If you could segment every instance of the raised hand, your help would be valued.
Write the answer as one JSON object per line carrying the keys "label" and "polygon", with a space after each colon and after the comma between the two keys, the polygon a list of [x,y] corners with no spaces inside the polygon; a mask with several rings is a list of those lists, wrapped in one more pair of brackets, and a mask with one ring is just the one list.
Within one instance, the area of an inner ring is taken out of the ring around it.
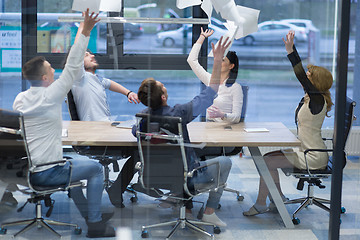
{"label": "raised hand", "polygon": [[211,43],[213,53],[214,57],[213,71],[210,80],[210,82],[209,86],[214,89],[213,90],[217,92],[220,83],[222,62],[224,55],[226,49],[230,46],[231,42],[230,40],[229,42],[229,37],[226,38],[224,42],[222,42],[223,38],[224,37],[221,37],[216,47],[216,49],[213,43]]}
{"label": "raised hand", "polygon": [[204,36],[206,38],[210,37],[214,32],[214,30],[212,29],[206,29],[205,32],[201,26],[201,31],[200,36]]}
{"label": "raised hand", "polygon": [[131,92],[128,96],[128,101],[131,103],[136,103],[134,104],[140,103],[140,99],[139,101],[137,94],[133,92]]}
{"label": "raised hand", "polygon": [[289,54],[293,52],[293,47],[294,43],[295,33],[293,30],[290,30],[286,36],[286,39],[282,38],[283,41],[285,45],[285,48],[288,54]]}
{"label": "raised hand", "polygon": [[214,106],[210,106],[212,107],[209,107],[207,111],[209,115],[210,118],[220,118],[224,117],[225,114],[218,108]]}
{"label": "raised hand", "polygon": [[222,60],[224,56],[224,54],[227,48],[230,46],[231,42],[230,40],[229,42],[229,37],[226,38],[224,42],[222,42],[223,38],[223,35],[220,39],[218,44],[216,48],[215,47],[215,46],[212,42],[211,44],[214,57],[214,61],[220,58]]}
{"label": "raised hand", "polygon": [[90,33],[93,28],[97,22],[101,21],[99,20],[101,19],[97,18],[99,14],[95,14],[93,11],[90,16],[89,14],[89,8],[84,12],[82,14],[84,18],[84,22],[83,25],[82,34],[86,36],[90,36]]}

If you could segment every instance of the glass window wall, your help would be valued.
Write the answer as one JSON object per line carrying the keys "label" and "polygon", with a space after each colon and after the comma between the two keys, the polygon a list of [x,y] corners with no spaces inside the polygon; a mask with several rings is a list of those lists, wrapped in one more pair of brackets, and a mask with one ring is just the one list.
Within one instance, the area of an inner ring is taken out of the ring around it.
{"label": "glass window wall", "polygon": [[[236,52],[239,59],[238,83],[249,86],[246,117],[245,122],[281,122],[296,134],[294,113],[300,99],[304,96],[304,92],[294,73],[286,54],[282,39],[290,29],[295,30],[295,44],[305,67],[309,64],[322,66],[329,70],[336,79],[336,64],[338,35],[337,12],[338,0],[263,0],[259,1],[247,0],[235,0],[236,4],[260,10],[258,25],[258,31],[233,42],[231,50]],[[199,35],[200,25],[182,24],[122,23],[113,24],[98,23],[92,32],[89,48],[95,55],[99,63],[97,74],[110,79],[135,92],[145,78],[152,77],[162,82],[167,88],[169,97],[168,104],[173,105],[189,101],[200,92],[203,86],[195,74],[191,71],[186,59],[193,43]],[[0,108],[10,109],[17,94],[26,88],[21,79],[22,51],[20,0],[0,0]],[[35,55],[44,55],[56,68],[56,77],[61,73],[61,66],[69,47],[73,44],[79,23],[60,22],[56,19],[60,16],[80,16],[71,10],[73,0],[37,0],[37,26],[36,35],[30,36],[36,40],[36,46],[26,46]],[[133,0],[123,1],[123,9],[121,13],[101,13],[102,16],[115,16],[159,18],[187,18],[196,17],[199,10],[191,7],[181,10],[177,8],[175,0]],[[344,178],[350,184],[344,184],[343,197],[343,204],[351,214],[344,215],[341,234],[345,238],[357,235],[359,227],[359,189],[353,190],[351,186],[359,185],[359,150],[355,147],[351,152]],[[357,1],[351,1],[348,79],[347,95],[359,99],[359,93],[353,89],[360,77],[354,75],[357,64],[355,51],[360,42],[360,34],[356,32],[360,13]],[[111,91],[106,91],[113,121],[133,119],[135,114],[145,108],[142,104],[130,104],[125,96]],[[311,206],[311,212],[301,215],[302,221],[298,230],[309,229],[317,239],[328,239],[328,214],[317,215],[317,211],[323,211]],[[214,11],[208,27],[216,32],[207,40],[199,59],[207,71],[212,73],[213,59],[207,57],[213,43],[228,31],[220,14]],[[257,200],[253,189],[258,187],[256,182],[242,175],[241,180],[245,182],[249,180],[254,188],[246,188],[246,183],[230,182],[242,186],[245,196],[245,203],[238,210],[247,210]],[[228,218],[228,223],[232,221],[251,225],[249,230],[257,229],[257,226],[239,212]],[[335,111],[334,106],[322,124],[326,132],[333,132]],[[231,196],[224,194],[225,208],[231,209],[231,204],[239,204]],[[290,192],[290,198],[300,193],[291,185],[283,190]],[[323,196],[328,199],[330,191],[330,179],[323,181],[328,189]],[[65,101],[63,107],[63,120],[70,120]],[[335,103],[335,82],[330,90],[333,101]],[[234,236],[239,229],[229,224]],[[241,162],[232,161],[238,171]],[[267,223],[273,221],[272,217],[263,219]],[[281,175],[281,181],[288,181],[287,177]],[[360,142],[360,133],[354,141]],[[251,177],[258,179],[257,171]],[[288,208],[291,213],[296,206]],[[282,222],[278,216],[275,222]],[[198,118],[194,121],[200,121],[205,118]],[[232,239],[227,234],[225,239]],[[313,218],[318,220],[314,225]]]}

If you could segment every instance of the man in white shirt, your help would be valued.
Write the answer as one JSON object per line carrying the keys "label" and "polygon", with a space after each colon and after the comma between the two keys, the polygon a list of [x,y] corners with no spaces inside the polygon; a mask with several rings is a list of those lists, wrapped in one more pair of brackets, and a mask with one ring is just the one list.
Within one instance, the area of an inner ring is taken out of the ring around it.
{"label": "man in white shirt", "polygon": [[[80,80],[74,83],[71,90],[73,95],[78,115],[81,121],[110,121],[111,114],[107,100],[106,89],[125,95],[130,103],[134,103],[136,104],[140,102],[136,93],[135,93],[114,81],[100,76],[95,73],[99,65],[96,60],[94,55],[90,52],[86,50],[82,70],[80,74]],[[83,27],[82,22],[79,27],[74,41],[77,42]]]}
{"label": "man in white shirt", "polygon": [[[129,102],[135,104],[140,103],[137,94],[128,89],[116,82],[106,78],[104,78],[96,74],[96,71],[99,65],[96,60],[94,55],[90,52],[86,51],[81,72],[79,75],[79,81],[75,81],[71,89],[74,100],[78,117],[80,121],[110,121],[112,120],[108,102],[107,99],[106,89],[115,92],[120,93],[126,96]],[[107,147],[105,152],[115,152],[120,156],[130,156],[130,157],[123,166],[114,184],[117,191],[106,189],[108,191],[110,200],[113,205],[119,208],[125,207],[122,198],[122,194],[126,189],[131,180],[134,173],[134,167],[137,160],[134,155],[137,153],[137,148],[127,147]],[[82,22],[78,29],[75,41],[77,42],[83,27]],[[84,152],[87,151],[91,154],[91,150],[95,150],[94,146],[89,148],[85,148]],[[99,152],[99,147],[97,147],[95,151]]]}
{"label": "man in white shirt", "polygon": [[[62,126],[62,114],[61,107],[65,97],[73,84],[81,70],[86,49],[88,44],[90,33],[94,26],[99,20],[93,12],[89,17],[89,10],[83,13],[84,19],[83,28],[78,40],[74,45],[70,51],[67,63],[63,71],[58,80],[54,81],[54,70],[49,62],[43,57],[39,56],[32,59],[25,63],[22,70],[25,77],[31,84],[31,88],[18,94],[13,104],[13,109],[22,112],[24,115],[26,133],[29,149],[34,165],[58,161],[63,159],[62,142],[61,138]],[[82,160],[72,159],[72,176],[71,181],[87,180],[87,200],[83,194],[81,187],[71,189],[72,200],[73,199],[80,212],[85,219],[88,226],[88,231],[87,236],[91,238],[102,237],[115,237],[115,229],[106,223],[112,215],[101,215],[101,200],[103,189],[103,170],[101,164],[92,160]],[[67,183],[70,169],[69,162],[64,165],[55,164],[37,168],[32,174],[31,180],[34,185],[55,185]]]}

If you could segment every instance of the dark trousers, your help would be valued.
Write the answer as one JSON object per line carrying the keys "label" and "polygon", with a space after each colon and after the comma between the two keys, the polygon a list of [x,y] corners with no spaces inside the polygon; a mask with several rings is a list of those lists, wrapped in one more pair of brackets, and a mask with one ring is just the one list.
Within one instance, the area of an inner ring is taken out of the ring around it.
{"label": "dark trousers", "polygon": [[122,153],[123,156],[130,156],[130,158],[126,161],[121,170],[117,178],[114,183],[113,183],[109,189],[112,193],[118,192],[120,197],[122,198],[122,194],[130,183],[134,175],[137,171],[136,169],[135,171],[135,165],[139,160],[137,147],[124,147]]}

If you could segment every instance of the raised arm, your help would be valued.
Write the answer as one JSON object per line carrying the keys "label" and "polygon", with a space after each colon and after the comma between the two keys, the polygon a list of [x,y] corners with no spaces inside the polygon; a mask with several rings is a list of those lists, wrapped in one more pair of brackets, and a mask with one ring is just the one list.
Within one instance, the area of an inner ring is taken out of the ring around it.
{"label": "raised arm", "polygon": [[288,55],[287,55],[293,67],[294,73],[306,92],[310,94],[318,91],[317,90],[308,78],[304,69],[302,65],[302,62],[294,44],[295,31],[291,30],[290,30],[286,36],[286,39],[283,38],[283,43],[284,41],[286,52],[287,50]]}
{"label": "raised arm", "polygon": [[293,52],[294,42],[295,32],[292,30],[290,30],[286,36],[286,39],[282,38],[283,42],[284,42],[286,51],[287,51],[288,55],[292,53]]}
{"label": "raised arm", "polygon": [[211,36],[214,32],[214,30],[210,29],[206,29],[205,32],[201,26],[201,32],[198,39],[196,43],[200,44],[201,45],[202,45],[205,39]]}
{"label": "raised arm", "polygon": [[315,114],[319,113],[322,109],[325,101],[321,93],[316,88],[309,79],[302,65],[301,59],[297,51],[293,41],[294,41],[295,32],[290,30],[286,37],[286,40],[283,39],[287,53],[288,53],[288,57],[293,67],[294,72],[298,80],[301,84],[303,88],[310,98],[309,106],[312,113]]}
{"label": "raised arm", "polygon": [[139,101],[137,94],[129,90],[120,84],[115,82],[111,80],[111,82],[109,90],[120,93],[126,96],[127,97],[129,102],[132,103],[136,103],[134,104],[140,103],[140,99]]}
{"label": "raised arm", "polygon": [[224,57],[225,50],[230,46],[231,42],[232,41],[228,41],[229,37],[226,38],[224,42],[223,41],[223,37],[221,37],[218,45],[215,49],[215,47],[213,43],[211,44],[214,56],[213,71],[211,77],[209,86],[216,92],[217,92],[220,84],[221,71],[222,61]]}
{"label": "raised arm", "polygon": [[189,65],[197,77],[207,86],[209,85],[210,78],[211,74],[209,73],[199,64],[198,59],[199,52],[203,43],[205,39],[206,38],[211,36],[212,35],[214,31],[210,29],[206,29],[204,32],[202,28],[201,29],[201,33],[197,41],[193,46],[191,50],[187,59],[187,61]]}
{"label": "raised arm", "polygon": [[100,21],[101,20],[97,18],[99,14],[96,14],[95,16],[94,12],[89,15],[89,11],[87,8],[87,11],[82,13],[83,18],[84,16],[84,21],[80,22],[80,24],[75,38],[74,43],[76,43],[81,34],[82,34],[87,37],[91,35],[90,34],[92,30],[96,23]]}
{"label": "raised arm", "polygon": [[71,47],[67,61],[63,71],[58,80],[57,80],[47,88],[47,98],[57,101],[62,101],[70,89],[73,83],[77,78],[79,71],[82,70],[85,52],[88,44],[90,33],[94,26],[100,19],[96,18],[99,16],[93,13],[89,15],[89,8],[87,11],[83,12],[84,20],[83,28],[82,29],[77,42]]}

